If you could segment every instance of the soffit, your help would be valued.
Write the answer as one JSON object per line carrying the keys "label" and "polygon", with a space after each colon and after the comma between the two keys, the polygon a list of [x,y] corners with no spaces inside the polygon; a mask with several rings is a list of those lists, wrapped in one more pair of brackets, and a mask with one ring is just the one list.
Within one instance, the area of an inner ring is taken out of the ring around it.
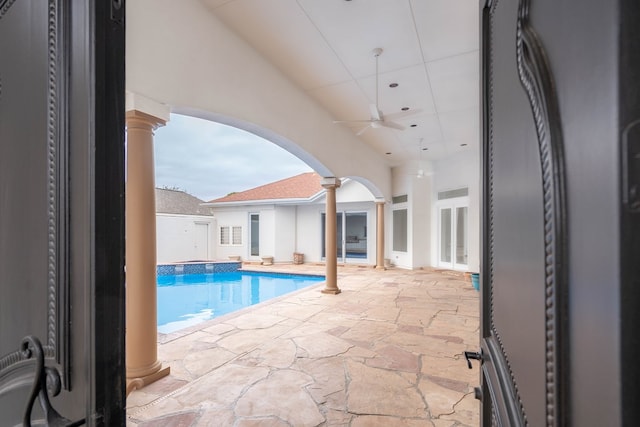
{"label": "soffit", "polygon": [[[369,118],[369,104],[376,101],[375,61],[371,51],[378,46],[385,50],[379,59],[379,107],[385,115],[399,113],[404,106],[421,113],[395,121],[408,127],[403,131],[383,128],[366,130],[359,138],[381,153],[388,153],[389,164],[395,166],[414,160],[421,146],[429,148],[421,153],[424,159],[439,159],[463,150],[478,149],[479,131],[478,2],[473,0],[233,0],[201,0],[222,21],[325,108],[337,120],[361,120]],[[355,134],[363,127],[359,124],[340,124],[351,128]],[[392,82],[399,83],[397,88],[388,87]]]}

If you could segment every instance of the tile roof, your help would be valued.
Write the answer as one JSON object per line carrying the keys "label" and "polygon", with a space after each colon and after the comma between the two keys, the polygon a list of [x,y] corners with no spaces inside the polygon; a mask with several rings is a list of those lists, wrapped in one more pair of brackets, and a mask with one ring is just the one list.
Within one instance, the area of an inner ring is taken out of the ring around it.
{"label": "tile roof", "polygon": [[320,184],[321,178],[316,172],[309,172],[260,186],[255,188],[240,192],[230,194],[224,197],[212,200],[208,203],[242,202],[247,201],[270,200],[295,199],[309,199],[324,190]]}
{"label": "tile roof", "polygon": [[212,216],[213,214],[212,209],[201,205],[204,201],[183,191],[155,188],[156,206],[156,212],[159,213],[180,214],[187,215],[199,215]]}

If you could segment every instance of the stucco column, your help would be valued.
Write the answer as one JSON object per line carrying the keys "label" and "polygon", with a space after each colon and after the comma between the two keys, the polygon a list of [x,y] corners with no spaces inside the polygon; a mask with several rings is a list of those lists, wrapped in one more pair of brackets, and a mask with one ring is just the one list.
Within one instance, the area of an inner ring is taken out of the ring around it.
{"label": "stucco column", "polygon": [[384,264],[384,254],[385,250],[384,246],[385,242],[384,235],[384,208],[385,204],[384,201],[376,202],[377,212],[377,224],[376,241],[376,269],[385,269]]}
{"label": "stucco column", "polygon": [[127,138],[126,215],[126,363],[127,393],[133,390],[149,384],[169,374],[169,367],[163,368],[157,357],[156,247],[156,224],[153,137],[153,132],[156,128],[165,124],[164,120],[133,109],[126,114]]}
{"label": "stucco column", "polygon": [[341,183],[339,179],[334,177],[322,178],[321,185],[326,191],[325,237],[326,281],[326,287],[320,292],[330,294],[337,294],[341,292],[337,285],[337,246],[336,237],[337,233],[336,212],[336,188],[340,187]]}

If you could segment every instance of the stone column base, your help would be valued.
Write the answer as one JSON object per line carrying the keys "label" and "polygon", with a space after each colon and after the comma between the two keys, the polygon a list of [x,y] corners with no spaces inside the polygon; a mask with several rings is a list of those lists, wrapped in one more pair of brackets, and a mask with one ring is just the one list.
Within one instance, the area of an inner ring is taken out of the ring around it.
{"label": "stone column base", "polygon": [[326,288],[321,290],[321,293],[327,294],[331,294],[335,295],[341,293],[341,290],[338,288]]}
{"label": "stone column base", "polygon": [[127,396],[133,391],[144,387],[164,377],[169,375],[170,371],[170,365],[144,377],[132,378],[127,378],[126,383],[126,394]]}

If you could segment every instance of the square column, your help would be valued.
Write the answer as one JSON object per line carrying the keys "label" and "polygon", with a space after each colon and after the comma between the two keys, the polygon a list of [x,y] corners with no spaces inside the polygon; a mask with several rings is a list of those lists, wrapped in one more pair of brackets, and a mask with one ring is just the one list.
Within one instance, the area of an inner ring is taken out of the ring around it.
{"label": "square column", "polygon": [[320,292],[330,294],[337,294],[341,292],[337,285],[337,241],[336,236],[337,232],[336,209],[336,188],[340,187],[341,182],[338,178],[332,177],[327,178],[322,178],[321,183],[322,187],[326,189],[326,203],[325,226],[325,242],[326,276],[326,287]]}
{"label": "square column", "polygon": [[385,269],[384,264],[385,241],[384,236],[384,211],[385,201],[376,201],[377,214],[376,243],[376,269]]}

